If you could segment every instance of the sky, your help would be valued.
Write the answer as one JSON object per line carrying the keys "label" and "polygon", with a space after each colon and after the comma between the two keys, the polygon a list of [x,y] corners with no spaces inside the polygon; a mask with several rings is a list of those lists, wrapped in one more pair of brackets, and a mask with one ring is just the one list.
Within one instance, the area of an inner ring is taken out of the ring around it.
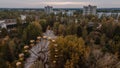
{"label": "sky", "polygon": [[0,8],[45,8],[43,7],[49,5],[54,7],[55,8],[81,8],[86,5],[95,5],[99,8],[120,8],[120,0],[0,0]]}

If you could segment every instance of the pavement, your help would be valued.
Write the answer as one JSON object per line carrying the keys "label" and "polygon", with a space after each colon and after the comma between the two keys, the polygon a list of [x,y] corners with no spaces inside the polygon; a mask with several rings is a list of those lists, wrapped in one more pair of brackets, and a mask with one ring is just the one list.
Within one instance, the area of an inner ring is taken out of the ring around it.
{"label": "pavement", "polygon": [[[29,50],[30,54],[29,58],[27,58],[27,60],[25,62],[24,68],[31,68],[31,67],[35,62],[35,60],[36,62],[38,58],[39,59],[40,57],[40,59],[45,65],[46,67],[44,68],[48,68],[48,64],[46,64],[44,63],[47,63],[48,59],[48,48],[50,41],[43,39],[41,39],[41,42],[40,42],[35,46],[30,49],[32,50]],[[56,37],[54,34],[54,32],[50,30],[47,30],[44,34],[43,32],[43,36],[51,37],[53,39],[57,38]],[[39,68],[38,66],[37,68]]]}

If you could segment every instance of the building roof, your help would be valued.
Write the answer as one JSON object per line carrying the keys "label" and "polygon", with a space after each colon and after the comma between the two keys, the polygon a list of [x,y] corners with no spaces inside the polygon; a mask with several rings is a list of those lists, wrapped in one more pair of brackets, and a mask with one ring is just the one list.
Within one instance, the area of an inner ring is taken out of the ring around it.
{"label": "building roof", "polygon": [[45,6],[45,8],[54,8],[51,6]]}
{"label": "building roof", "polygon": [[87,5],[89,6],[84,6],[84,8],[94,8],[92,7],[96,8],[98,6]]}
{"label": "building roof", "polygon": [[16,20],[17,19],[3,19],[5,20],[1,20],[0,23],[1,25],[3,23],[7,25],[15,25],[17,23]]}

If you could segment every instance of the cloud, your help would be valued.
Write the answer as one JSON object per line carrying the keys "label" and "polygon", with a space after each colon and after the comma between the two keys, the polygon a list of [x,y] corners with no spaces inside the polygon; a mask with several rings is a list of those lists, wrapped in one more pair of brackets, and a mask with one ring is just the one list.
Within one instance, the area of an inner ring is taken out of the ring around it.
{"label": "cloud", "polygon": [[49,5],[50,5],[56,8],[81,8],[85,5],[89,5],[89,4],[93,5],[97,5],[96,6],[101,8],[101,7],[105,8],[106,7],[111,7],[109,8],[114,7],[118,7],[119,9],[120,5],[120,0],[0,0],[0,6],[1,8],[5,7],[10,8],[44,8],[44,6]]}
{"label": "cloud", "polygon": [[52,6],[57,5],[61,5],[59,6],[64,5],[87,5],[91,3],[89,2],[36,2],[34,3],[30,3],[30,5],[42,5],[40,4],[45,5],[54,5]]}

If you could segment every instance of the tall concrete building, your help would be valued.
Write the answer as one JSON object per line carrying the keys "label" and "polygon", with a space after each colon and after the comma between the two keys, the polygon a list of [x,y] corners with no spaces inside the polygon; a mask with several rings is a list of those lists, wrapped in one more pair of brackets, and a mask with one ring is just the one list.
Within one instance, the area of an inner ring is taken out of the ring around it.
{"label": "tall concrete building", "polygon": [[96,15],[96,12],[97,6],[87,5],[89,6],[84,6],[83,9],[83,15]]}
{"label": "tall concrete building", "polygon": [[46,14],[54,13],[53,12],[53,7],[51,6],[45,6],[44,10]]}

